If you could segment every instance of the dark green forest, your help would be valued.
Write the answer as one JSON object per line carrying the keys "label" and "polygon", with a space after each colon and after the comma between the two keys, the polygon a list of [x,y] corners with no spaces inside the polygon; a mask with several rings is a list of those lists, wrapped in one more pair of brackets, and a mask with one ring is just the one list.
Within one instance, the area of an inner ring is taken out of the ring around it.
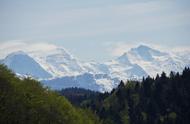
{"label": "dark green forest", "polygon": [[67,98],[72,104],[76,106],[81,107],[81,103],[83,103],[97,98],[101,93],[99,92],[92,91],[87,89],[79,88],[73,87],[75,88],[70,88],[62,89],[61,91],[57,91],[59,94]]}
{"label": "dark green forest", "polygon": [[149,77],[145,78],[141,81],[126,81],[128,82],[121,81],[118,87],[114,89],[109,93],[100,93],[78,88],[74,88],[64,89],[60,91],[52,91],[48,88],[44,88],[39,82],[30,78],[22,79],[17,78],[14,73],[13,73],[4,66],[0,64],[0,124],[190,124],[190,68],[185,68],[181,74],[172,72],[167,77],[164,72],[160,75],[158,75],[154,78]]}
{"label": "dark green forest", "polygon": [[[159,76],[158,74],[155,78],[149,77],[145,78],[141,81],[129,81],[125,82],[121,81],[120,85],[115,89],[113,89],[111,93],[93,93],[96,95],[90,95],[82,90],[78,89],[78,93],[80,90],[80,94],[83,94],[82,97],[78,95],[74,95],[74,92],[70,92],[70,96],[67,88],[67,92],[63,90],[60,92],[73,102],[83,108],[89,108],[97,114],[103,122],[103,124],[190,124],[190,68],[185,68],[182,73],[182,74],[171,72],[168,78],[164,72]],[[73,99],[83,99],[88,96],[86,100],[73,101]],[[69,89],[72,91],[75,89]],[[82,101],[79,103],[77,102]]]}

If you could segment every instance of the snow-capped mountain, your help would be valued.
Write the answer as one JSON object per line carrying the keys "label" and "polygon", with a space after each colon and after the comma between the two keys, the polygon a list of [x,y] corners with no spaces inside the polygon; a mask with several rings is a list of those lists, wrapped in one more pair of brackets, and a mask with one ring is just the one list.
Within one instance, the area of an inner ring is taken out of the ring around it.
{"label": "snow-capped mountain", "polygon": [[23,75],[24,76],[26,75],[31,76],[35,78],[48,78],[52,77],[51,74],[50,74],[41,67],[40,64],[37,63],[34,59],[30,57],[25,53],[21,51],[19,51],[8,55],[5,59],[0,62],[4,64],[9,68],[13,70],[13,71],[19,75]]}
{"label": "snow-capped mountain", "polygon": [[137,79],[137,80],[142,78],[144,76],[145,78],[148,74],[143,70],[144,69],[139,66],[139,65],[134,63],[134,64],[130,61],[126,54],[126,53],[116,59],[105,63],[109,69],[110,71],[110,75],[112,75],[112,77],[116,77],[122,80],[133,79]]}
{"label": "snow-capped mountain", "polygon": [[179,72],[183,70],[186,66],[190,66],[190,55],[188,52],[182,53],[169,53],[160,51],[144,45],[140,45],[139,47],[133,48],[126,52],[122,55],[117,58],[107,62],[102,63],[92,62],[83,62],[79,60],[65,50],[64,48],[57,46],[52,47],[51,50],[39,50],[27,52],[15,52],[9,55],[3,60],[0,62],[5,64],[16,73],[20,75],[24,75],[28,74],[36,78],[40,78],[45,86],[49,86],[50,88],[57,89],[71,87],[80,87],[93,90],[100,91],[109,91],[115,87],[119,84],[119,80],[125,80],[132,79],[138,80],[149,75],[154,77],[158,72],[159,74],[163,71],[167,72],[174,71]]}
{"label": "snow-capped mountain", "polygon": [[76,58],[75,58],[64,49],[65,48],[60,47],[56,47],[48,51],[34,51],[29,53],[29,55],[33,57],[41,66],[55,77],[70,76],[81,74],[84,70]]}
{"label": "snow-capped mountain", "polygon": [[141,45],[139,47],[135,48],[133,48],[129,51],[125,53],[126,58],[127,58],[134,64],[136,64],[140,66],[148,75],[153,76],[154,76],[159,73],[159,74],[164,71],[164,72],[168,73],[171,71],[179,72],[183,70],[186,67],[184,66],[189,66],[190,60],[189,62],[189,57],[182,59],[182,56],[172,53],[161,52],[157,50],[151,48],[147,46]]}

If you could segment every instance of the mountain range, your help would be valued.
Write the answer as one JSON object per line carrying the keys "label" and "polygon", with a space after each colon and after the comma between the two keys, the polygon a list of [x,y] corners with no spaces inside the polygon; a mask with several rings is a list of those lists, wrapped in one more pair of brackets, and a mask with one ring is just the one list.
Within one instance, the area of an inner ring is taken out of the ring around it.
{"label": "mountain range", "polygon": [[16,73],[19,77],[26,76],[30,76],[39,80],[43,83],[44,86],[47,86],[53,89],[59,89],[71,87],[77,87],[89,89],[102,92],[110,91],[117,86],[120,80],[139,80],[149,75],[151,76],[155,76],[163,71],[169,74],[170,71],[179,72],[183,70],[186,66],[190,67],[190,55],[188,52],[182,53],[171,53],[163,52],[159,50],[143,45],[139,46],[131,49],[115,59],[105,62],[100,63],[92,61],[93,62],[84,62],[79,60],[69,53],[62,47],[58,46],[51,50],[47,52],[39,51],[26,52],[20,51],[14,52],[8,55],[2,60],[0,62],[6,65]]}

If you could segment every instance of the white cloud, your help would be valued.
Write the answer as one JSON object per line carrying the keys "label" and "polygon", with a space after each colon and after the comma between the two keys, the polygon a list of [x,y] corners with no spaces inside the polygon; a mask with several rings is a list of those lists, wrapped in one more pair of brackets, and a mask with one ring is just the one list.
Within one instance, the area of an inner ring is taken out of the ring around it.
{"label": "white cloud", "polygon": [[111,53],[111,56],[115,56],[113,57],[118,56],[119,56],[126,52],[137,45],[133,44],[132,44],[121,42],[115,42],[117,43],[113,43],[107,44],[107,50],[110,55]]}
{"label": "white cloud", "polygon": [[[150,47],[156,49],[167,52],[171,53],[174,52],[183,52],[187,53],[188,50],[190,53],[190,47],[188,46],[172,46],[172,47],[155,44],[149,41],[150,42],[135,42],[117,41],[119,42],[114,41],[110,41],[108,42],[104,42],[103,46],[106,50],[107,52],[107,56],[114,57],[120,56],[124,53],[128,51],[132,48],[138,47],[140,45],[145,45]],[[56,46],[58,45],[42,42],[29,42],[18,40],[13,40],[15,41],[11,41],[3,42],[1,43],[0,52],[0,59],[2,59],[6,57],[9,54],[13,52],[20,51],[20,50],[29,53],[35,52],[43,54],[42,55],[42,56],[47,54],[47,55],[52,53],[48,53],[51,52],[57,48],[62,48],[68,53],[70,53],[61,46]],[[114,58],[109,58],[112,59]]]}
{"label": "white cloud", "polygon": [[1,59],[5,57],[9,54],[13,52],[20,51],[29,52],[27,53],[37,51],[46,52],[50,51],[58,47],[56,45],[42,42],[37,43],[35,42],[26,42],[19,40],[13,40],[15,41],[11,41],[3,42],[1,43],[0,52],[0,57]]}
{"label": "white cloud", "polygon": [[135,48],[139,46],[140,45],[145,45],[154,49],[161,50],[163,52],[171,53],[176,52],[188,52],[186,51],[190,52],[190,47],[188,46],[171,46],[173,47],[165,46],[161,45],[152,43],[150,42],[135,42],[133,43],[129,42],[131,43],[123,42],[118,42],[112,43],[114,42],[110,43],[109,42],[105,45],[107,45],[107,50],[110,55],[114,57],[120,56],[126,52],[128,52],[131,48]]}

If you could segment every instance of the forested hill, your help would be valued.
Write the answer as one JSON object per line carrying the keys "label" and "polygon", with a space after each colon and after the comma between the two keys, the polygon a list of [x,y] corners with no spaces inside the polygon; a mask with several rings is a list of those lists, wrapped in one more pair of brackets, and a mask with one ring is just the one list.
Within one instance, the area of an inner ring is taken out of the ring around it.
{"label": "forested hill", "polygon": [[54,92],[49,90],[42,87],[40,83],[34,80],[28,78],[26,79],[21,80],[15,76],[12,72],[2,65],[0,65],[0,124],[100,124],[100,123],[97,117],[88,110],[84,110],[79,108],[77,108],[70,104],[70,102],[62,96],[61,96]]}
{"label": "forested hill", "polygon": [[[4,66],[0,64],[0,124],[190,124],[190,69],[186,67],[181,74],[172,72],[168,78],[165,73],[163,73],[155,78],[147,77],[140,82],[138,81],[129,81],[125,82],[121,81],[120,85],[109,93],[99,93],[81,89],[73,88],[60,91],[57,93],[41,86],[40,82],[28,78],[20,80],[9,70]],[[73,105],[64,97],[59,95],[60,93],[68,98],[73,104]]]}
{"label": "forested hill", "polygon": [[98,92],[97,92],[86,89],[80,88],[76,88],[77,87],[73,88],[69,88],[63,89],[60,91],[58,91],[58,93],[66,97],[72,104],[80,107],[81,104],[85,101],[89,101],[96,98],[97,96],[98,98],[98,95],[102,93]]}
{"label": "forested hill", "polygon": [[120,85],[110,93],[101,94],[95,99],[91,100],[87,102],[84,102],[83,107],[91,108],[95,112],[96,112],[103,121],[104,124],[190,124],[190,68],[185,68],[182,74],[176,73],[171,72],[170,76],[168,77],[163,73],[155,78],[148,77],[141,82],[135,81],[129,81],[125,83],[121,81]]}

